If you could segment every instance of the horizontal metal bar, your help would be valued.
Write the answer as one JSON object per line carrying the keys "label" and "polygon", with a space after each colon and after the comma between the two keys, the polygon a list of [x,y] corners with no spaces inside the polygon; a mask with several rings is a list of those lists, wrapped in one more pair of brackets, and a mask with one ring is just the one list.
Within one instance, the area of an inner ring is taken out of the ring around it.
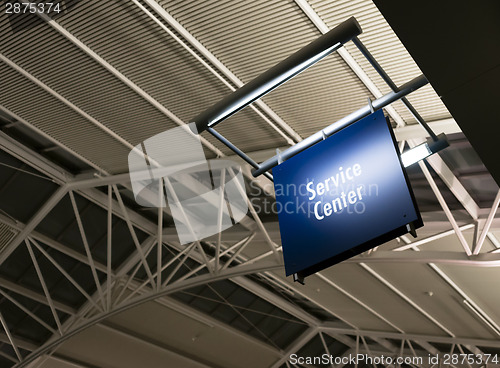
{"label": "horizontal metal bar", "polygon": [[500,254],[488,253],[484,253],[472,256],[467,256],[464,252],[444,251],[422,251],[418,252],[404,251],[378,251],[372,253],[368,256],[362,255],[346,260],[345,263],[420,263],[449,264],[476,267],[500,267]]}
{"label": "horizontal metal bar", "polygon": [[[364,117],[371,113],[371,107],[375,110],[382,108],[396,101],[427,84],[428,82],[424,75],[421,75],[406,83],[400,87],[398,92],[391,92],[373,101],[371,105],[367,105],[348,115],[318,132],[280,153],[281,159],[285,160],[299,153],[313,145],[323,140],[325,136],[329,136]],[[256,177],[278,165],[278,156],[276,155],[260,164],[260,168],[252,172],[253,176]]]}
{"label": "horizontal metal bar", "polygon": [[482,347],[500,347],[500,340],[496,339],[486,339],[468,338],[417,334],[391,332],[370,330],[350,329],[337,326],[331,322],[327,322],[319,328],[320,331],[328,333],[334,333],[353,336],[362,336],[372,338],[374,337],[387,338],[399,340],[403,340],[420,341],[449,344],[474,345]]}
{"label": "horizontal metal bar", "polygon": [[202,133],[208,126],[212,127],[229,117],[306,69],[339,48],[344,44],[361,33],[361,28],[355,18],[351,17],[336,27],[282,61],[273,67],[227,96],[198,115],[192,120],[196,125],[197,133]]}
{"label": "horizontal metal bar", "polygon": [[[249,164],[256,169],[259,169],[260,167],[257,162],[253,160],[236,146],[226,138],[214,129],[209,127],[207,131],[224,144]],[[263,174],[270,180],[273,181],[273,178],[271,174],[267,172]]]}

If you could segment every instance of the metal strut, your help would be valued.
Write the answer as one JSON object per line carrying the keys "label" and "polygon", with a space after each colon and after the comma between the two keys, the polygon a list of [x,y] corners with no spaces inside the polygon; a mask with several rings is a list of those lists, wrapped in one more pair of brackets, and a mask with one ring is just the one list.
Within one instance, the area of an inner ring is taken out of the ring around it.
{"label": "metal strut", "polygon": [[[363,107],[332,124],[318,132],[312,135],[291,147],[281,152],[282,159],[285,160],[299,153],[313,145],[323,140],[324,135],[329,136],[336,132],[370,114],[372,109],[377,110],[386,106],[396,101],[427,84],[428,82],[424,75],[421,75],[401,86],[397,92],[391,92],[374,101],[370,104]],[[253,176],[256,177],[278,165],[278,157],[276,155],[260,164],[260,168],[252,172]]]}
{"label": "metal strut", "polygon": [[235,91],[207,109],[190,121],[195,123],[198,135],[209,127],[213,127],[261,97],[300,73],[342,46],[347,42],[351,40],[362,32],[361,27],[353,16],[293,54],[273,67]]}

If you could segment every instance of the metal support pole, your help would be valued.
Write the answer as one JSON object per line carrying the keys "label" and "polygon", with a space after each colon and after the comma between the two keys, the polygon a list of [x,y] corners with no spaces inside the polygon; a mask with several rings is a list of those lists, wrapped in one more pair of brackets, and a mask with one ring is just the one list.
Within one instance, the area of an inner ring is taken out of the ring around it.
{"label": "metal support pole", "polygon": [[214,126],[242,109],[303,71],[342,46],[344,44],[361,33],[361,28],[355,18],[351,17],[336,27],[301,49],[221,100],[204,111],[190,121],[195,122],[198,135],[209,127]]}
{"label": "metal support pole", "polygon": [[[285,160],[297,154],[315,144],[323,140],[323,135],[329,136],[343,128],[355,122],[371,113],[371,106],[367,105],[363,107],[332,124],[320,131],[312,135],[293,146],[281,152],[281,157]],[[374,100],[371,104],[375,110],[382,108],[396,101],[427,84],[428,82],[423,74],[417,77],[401,86],[397,92],[391,92],[378,99]],[[260,164],[260,168],[252,172],[253,176],[256,177],[278,165],[278,156],[276,155]]]}
{"label": "metal support pole", "polygon": [[[207,131],[224,144],[239,156],[250,165],[256,169],[260,168],[259,164],[253,160],[226,138],[214,129],[209,127],[208,126]],[[273,181],[273,176],[269,173],[265,172],[264,175],[266,177],[270,180]]]}
{"label": "metal support pole", "polygon": [[[386,83],[394,92],[398,92],[398,88],[396,85],[385,71],[361,41],[355,36],[352,40],[357,47],[363,55],[370,63],[373,67]],[[437,141],[439,139],[429,126],[411,104],[405,97],[401,98],[402,103],[403,103],[418,122],[427,132],[429,134],[433,141]]]}
{"label": "metal support pole", "polygon": [[495,198],[489,214],[480,236],[478,240],[475,248],[473,254],[477,256],[480,252],[490,228],[495,216],[495,214],[500,204],[500,188]]}

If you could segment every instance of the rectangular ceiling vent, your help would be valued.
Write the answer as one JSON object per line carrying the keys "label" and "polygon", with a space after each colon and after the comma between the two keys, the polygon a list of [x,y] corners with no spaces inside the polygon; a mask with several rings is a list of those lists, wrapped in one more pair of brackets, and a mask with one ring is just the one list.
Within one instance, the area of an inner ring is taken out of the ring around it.
{"label": "rectangular ceiling vent", "polygon": [[16,236],[18,232],[12,228],[4,224],[0,223],[0,252],[3,251],[4,247]]}

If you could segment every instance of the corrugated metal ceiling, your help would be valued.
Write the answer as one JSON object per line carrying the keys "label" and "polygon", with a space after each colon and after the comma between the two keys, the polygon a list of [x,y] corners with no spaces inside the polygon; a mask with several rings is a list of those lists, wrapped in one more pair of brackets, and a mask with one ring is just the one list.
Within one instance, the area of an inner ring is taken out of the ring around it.
{"label": "corrugated metal ceiling", "polygon": [[[321,35],[297,5],[292,1],[267,1],[262,0],[255,2],[224,2],[218,1],[200,2],[195,5],[186,1],[160,2],[184,27],[244,82],[248,82]],[[351,70],[337,54],[333,54],[310,69],[296,77],[263,98],[268,105],[303,137],[307,136],[362,106],[366,104],[366,97],[373,97]],[[229,122],[220,124],[226,126]]]}
{"label": "corrugated metal ceiling", "polygon": [[[338,24],[350,16],[355,16],[364,32],[358,37],[370,51],[395,83],[399,86],[422,73],[418,67],[376,7],[371,1],[361,0],[334,1],[320,0],[312,0],[308,2],[327,25],[331,28]],[[413,105],[426,121],[432,121],[442,119],[451,116],[446,108],[430,85],[429,85],[411,94],[408,98]],[[361,54],[354,44],[348,43],[345,47],[382,92],[387,94],[390,90],[365,58]],[[416,121],[404,106],[399,102],[392,105],[408,124]]]}
{"label": "corrugated metal ceiling", "polygon": [[[185,122],[230,92],[228,88],[137,6],[132,2],[112,1],[102,2],[80,1],[69,13],[55,19],[59,24],[151,97]],[[8,19],[3,17],[0,24],[3,36],[0,46],[3,55],[48,86],[132,145],[176,125],[171,119],[150,104],[50,25],[43,23],[13,33]],[[199,2],[173,1],[159,3],[183,26],[243,82],[249,81],[319,36],[320,32],[294,1],[261,1],[253,2],[214,1]],[[126,158],[129,148],[118,142],[79,114],[4,64],[2,68],[3,103],[7,108],[103,169],[113,173],[127,171]],[[366,104],[366,99],[373,96],[338,54],[334,54],[262,99],[290,126],[305,137]],[[361,38],[398,85],[421,73],[373,4],[369,1],[339,2],[312,1],[311,5],[330,28],[352,15],[356,16],[364,31]],[[217,127],[221,133],[246,152],[286,145],[284,139],[251,109],[245,109]],[[410,96],[419,112],[429,121],[450,116],[430,86]],[[365,71],[384,93],[389,90],[351,43],[346,47]],[[204,134],[205,138],[225,153],[231,153],[211,136]],[[408,123],[414,121],[404,107],[396,106],[398,111]],[[25,92],[37,97],[29,101],[22,98]]]}
{"label": "corrugated metal ceiling", "polygon": [[[56,20],[65,29],[95,52],[146,93],[185,122],[230,92],[228,88],[134,4],[120,0],[104,1],[80,1],[72,11]],[[6,57],[132,145],[158,133],[176,126],[174,122],[48,24],[42,24],[13,33],[8,20],[0,17],[0,52]],[[292,0],[253,1],[212,0],[202,2],[178,0],[159,3],[241,80],[247,82],[319,36],[320,32]],[[111,173],[127,172],[128,148],[69,106],[5,63],[0,61],[0,102],[4,107],[99,167]],[[303,138],[366,104],[366,99],[373,96],[338,54],[334,54],[268,95],[263,100]],[[422,73],[370,0],[340,1],[311,0],[310,4],[330,29],[354,14],[364,31],[360,38],[399,86]],[[406,331],[445,335],[439,327],[355,265],[347,264],[325,272],[327,276]],[[376,318],[358,301],[319,279],[311,279],[307,289],[289,298],[295,304],[323,319],[341,319],[359,327],[392,331],[396,329],[385,320]],[[414,274],[423,275],[429,280],[421,288],[438,285],[434,273],[423,264],[401,270],[397,267],[373,267],[451,327],[454,315],[465,323],[452,329],[457,335],[490,337],[491,333],[463,309],[451,316],[441,306],[451,305],[459,297],[446,285],[441,286],[443,295],[427,300],[423,289],[413,287]],[[286,141],[252,110],[245,109],[216,128],[245,152],[284,146]],[[78,232],[71,214],[71,208],[66,197],[37,228],[39,232],[60,240],[83,255]],[[209,293],[204,286],[175,296],[189,304],[202,306],[212,315],[257,338],[263,335],[243,321],[235,311]],[[10,184],[0,190],[1,208],[17,219],[26,222],[33,216],[40,203],[16,204],[19,197],[29,203],[32,197],[20,195],[26,188]],[[84,223],[93,229],[91,247],[100,262],[105,262],[104,229],[94,224],[99,218],[104,225],[104,212],[77,196]],[[451,116],[431,87],[427,86],[408,97],[426,120],[431,121]],[[256,297],[239,306],[250,319],[260,317],[268,338],[290,327],[284,323],[271,331],[266,324],[281,313],[272,311],[273,316],[262,317],[269,306]],[[458,166],[482,172],[484,168],[472,151],[460,157],[461,147],[452,146],[458,153],[443,156],[453,169]],[[495,279],[490,270],[467,273],[475,282],[466,290],[479,300],[494,303],[498,298],[485,290],[473,290],[481,278]],[[351,43],[346,48],[383,93],[390,90]],[[474,177],[474,198],[486,206],[495,192]],[[42,191],[42,185],[23,177],[29,192],[41,202],[54,191],[55,184]],[[4,275],[35,287],[36,275],[23,270],[4,269]],[[428,185],[416,182],[418,196],[430,210],[436,209],[436,200],[425,202],[430,196]],[[117,266],[134,249],[128,238],[126,246],[114,255],[113,266]],[[262,241],[255,241],[242,254],[249,258],[268,246]],[[120,242],[127,232],[122,220],[114,226],[113,241]],[[461,207],[439,179],[438,183],[453,211]],[[25,248],[19,248],[10,259],[20,263],[29,263]],[[251,294],[240,295],[243,289],[226,285],[228,290],[241,296],[230,300],[235,305]],[[414,123],[413,119],[401,104],[394,104],[395,108],[407,123]],[[203,136],[226,154],[230,151],[209,135]],[[0,227],[0,249],[5,236],[11,236],[9,228]],[[327,339],[327,345],[340,353],[346,348]],[[315,339],[303,351],[318,350],[320,343]],[[61,299],[68,296],[62,283],[55,295]],[[213,300],[209,303],[195,293],[208,292]],[[277,345],[284,349],[292,342],[283,338]],[[137,272],[136,280],[146,279],[145,272]],[[68,300],[70,304],[79,307],[81,300]],[[265,227],[271,228],[273,218],[269,217]],[[46,336],[27,336],[41,341]],[[272,239],[280,242],[277,230]],[[68,269],[76,262],[67,259]],[[90,285],[88,272],[83,281]],[[303,328],[292,329],[298,335]],[[456,279],[465,277],[457,272]],[[283,273],[273,273],[278,279]]]}
{"label": "corrugated metal ceiling", "polygon": [[10,227],[2,223],[0,223],[0,251],[10,242],[17,233],[17,231],[16,231]]}

